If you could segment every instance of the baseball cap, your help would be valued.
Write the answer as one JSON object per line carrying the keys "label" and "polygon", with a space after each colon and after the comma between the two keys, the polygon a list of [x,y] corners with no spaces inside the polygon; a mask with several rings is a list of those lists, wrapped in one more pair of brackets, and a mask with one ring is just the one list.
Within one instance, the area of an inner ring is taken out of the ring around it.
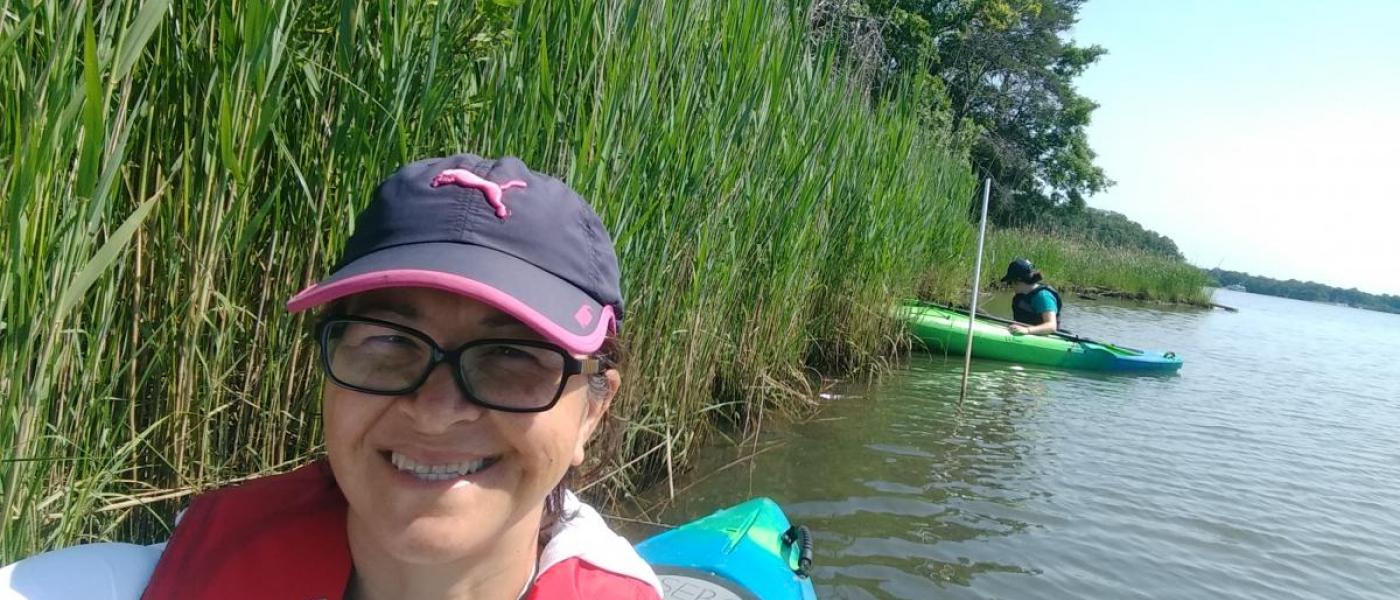
{"label": "baseball cap", "polygon": [[1015,258],[1008,266],[1005,274],[1000,281],[1006,283],[1017,281],[1028,281],[1031,277],[1034,270],[1034,266],[1028,259],[1022,258]]}
{"label": "baseball cap", "polygon": [[530,170],[519,158],[486,159],[469,153],[417,161],[403,166],[378,185],[370,203],[357,217],[355,230],[331,275],[295,295],[287,304],[288,311],[299,312],[365,291],[396,287],[421,287],[439,289],[477,300],[512,316],[551,341],[574,353],[594,353],[621,321],[623,309],[618,262],[610,236],[595,211],[582,198],[556,178]]}

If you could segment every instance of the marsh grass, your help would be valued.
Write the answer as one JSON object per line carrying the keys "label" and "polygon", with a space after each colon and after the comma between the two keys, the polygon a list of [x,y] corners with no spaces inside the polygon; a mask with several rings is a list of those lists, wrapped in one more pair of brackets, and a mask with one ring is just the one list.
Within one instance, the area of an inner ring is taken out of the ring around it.
{"label": "marsh grass", "polygon": [[954,264],[971,237],[961,213],[973,185],[965,167],[919,124],[911,105],[873,103],[852,88],[834,53],[806,42],[806,9],[739,0],[528,2],[518,7],[446,0],[431,3],[115,0],[103,3],[0,3],[0,323],[0,520],[0,564],[45,549],[98,538],[150,542],[164,537],[175,510],[201,489],[297,464],[319,451],[319,385],[303,318],[284,314],[284,299],[327,272],[375,182],[407,160],[459,151],[520,155],[533,167],[560,175],[594,203],[613,232],[624,264],[631,365],[615,413],[616,432],[597,449],[602,495],[622,494],[659,472],[661,456],[683,466],[692,447],[722,423],[752,423],[765,410],[798,409],[808,400],[813,372],[842,373],[869,368],[897,338],[885,308],[918,288],[953,288],[963,281]]}
{"label": "marsh grass", "polygon": [[1136,299],[1205,306],[1209,306],[1209,297],[1205,290],[1210,281],[1204,271],[1187,263],[1140,251],[1106,246],[1090,241],[1074,239],[1064,236],[1009,229],[989,233],[984,261],[983,281],[995,281],[1003,275],[1007,264],[1016,257],[1028,257],[1045,275],[1048,282],[1062,290],[1101,291],[1126,295]]}

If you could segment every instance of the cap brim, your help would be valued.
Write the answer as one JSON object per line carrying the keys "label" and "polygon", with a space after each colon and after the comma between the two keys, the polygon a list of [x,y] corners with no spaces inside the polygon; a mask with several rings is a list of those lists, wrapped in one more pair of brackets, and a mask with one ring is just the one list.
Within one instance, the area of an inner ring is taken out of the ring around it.
{"label": "cap brim", "polygon": [[393,287],[421,287],[443,290],[482,302],[513,317],[551,341],[572,352],[583,354],[597,351],[616,322],[615,310],[610,306],[604,306],[568,282],[532,264],[508,254],[480,246],[456,243],[421,243],[391,247],[368,254],[346,265],[324,280],[295,295],[286,305],[289,312],[298,312],[362,292]]}

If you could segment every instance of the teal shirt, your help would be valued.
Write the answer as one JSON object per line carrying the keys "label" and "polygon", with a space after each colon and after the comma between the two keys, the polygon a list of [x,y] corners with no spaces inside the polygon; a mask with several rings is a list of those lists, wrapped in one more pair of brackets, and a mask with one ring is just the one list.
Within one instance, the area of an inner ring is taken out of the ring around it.
{"label": "teal shirt", "polygon": [[1052,294],[1044,288],[1038,288],[1031,296],[1030,301],[1032,310],[1038,315],[1048,312],[1054,313],[1058,313],[1059,307],[1053,294]]}

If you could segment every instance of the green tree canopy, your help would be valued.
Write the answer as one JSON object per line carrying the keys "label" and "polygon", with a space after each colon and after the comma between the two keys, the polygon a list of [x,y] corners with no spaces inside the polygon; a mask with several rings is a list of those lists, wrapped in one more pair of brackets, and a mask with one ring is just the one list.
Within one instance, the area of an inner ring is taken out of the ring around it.
{"label": "green tree canopy", "polygon": [[1005,225],[1029,225],[1056,206],[1084,207],[1086,197],[1113,184],[1096,164],[1084,131],[1097,104],[1078,94],[1072,81],[1106,52],[1101,46],[1079,47],[1066,37],[1084,0],[819,0],[813,8],[814,31],[838,34],[877,93],[897,93],[911,79],[930,113],[963,143],[977,174],[996,180],[993,221]]}

